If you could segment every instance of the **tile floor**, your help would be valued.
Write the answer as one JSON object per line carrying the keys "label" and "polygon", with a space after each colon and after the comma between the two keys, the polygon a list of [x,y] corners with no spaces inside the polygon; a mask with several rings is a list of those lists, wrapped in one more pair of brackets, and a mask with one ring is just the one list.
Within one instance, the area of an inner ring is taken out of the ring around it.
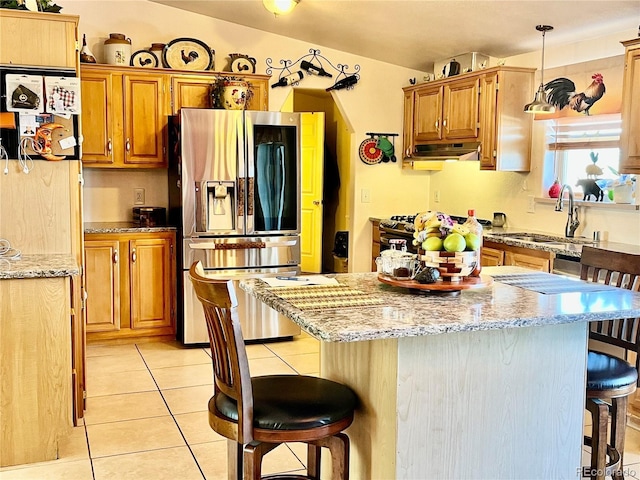
{"label": "tile floor", "polygon": [[[87,349],[87,408],[83,424],[75,428],[69,438],[60,445],[60,459],[50,462],[0,469],[0,480],[118,480],[123,479],[148,480],[222,480],[226,479],[226,440],[212,431],[208,425],[206,406],[212,389],[211,357],[207,348],[184,349],[176,342],[159,342],[119,345],[89,345]],[[249,345],[247,349],[252,375],[279,373],[318,375],[319,367],[319,348],[316,340],[304,334],[289,342]],[[303,444],[288,444],[280,447],[266,457],[264,467],[265,473],[295,472],[303,473],[306,450]],[[625,461],[629,473],[626,478],[640,480],[640,432],[629,428]]]}

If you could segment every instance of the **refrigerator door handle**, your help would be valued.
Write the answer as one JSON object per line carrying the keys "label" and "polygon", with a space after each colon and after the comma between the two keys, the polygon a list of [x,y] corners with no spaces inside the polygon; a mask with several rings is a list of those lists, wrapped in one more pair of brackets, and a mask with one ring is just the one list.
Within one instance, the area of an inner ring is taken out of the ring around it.
{"label": "refrigerator door handle", "polygon": [[189,244],[190,249],[213,250],[235,250],[258,249],[262,249],[267,247],[267,244],[264,242],[256,242],[234,243],[220,243],[211,242],[207,243]]}
{"label": "refrigerator door handle", "polygon": [[297,240],[288,240],[284,241],[260,242],[227,243],[217,242],[195,243],[190,243],[189,248],[196,250],[234,250],[257,249],[261,249],[273,247],[283,247],[294,246],[297,244]]}

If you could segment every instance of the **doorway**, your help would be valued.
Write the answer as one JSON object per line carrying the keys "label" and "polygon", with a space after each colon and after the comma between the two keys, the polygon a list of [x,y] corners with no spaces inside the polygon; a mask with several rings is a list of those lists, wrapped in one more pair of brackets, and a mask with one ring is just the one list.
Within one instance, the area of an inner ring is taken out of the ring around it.
{"label": "doorway", "polygon": [[353,130],[332,95],[324,90],[296,88],[292,90],[291,107],[293,112],[323,112],[325,120],[324,125],[324,148],[322,206],[323,210],[321,234],[321,250],[316,254],[321,256],[320,269],[322,273],[334,272],[343,266],[345,262],[335,262],[333,251],[336,231],[350,231],[351,211],[349,188],[351,181],[351,168],[350,159]]}

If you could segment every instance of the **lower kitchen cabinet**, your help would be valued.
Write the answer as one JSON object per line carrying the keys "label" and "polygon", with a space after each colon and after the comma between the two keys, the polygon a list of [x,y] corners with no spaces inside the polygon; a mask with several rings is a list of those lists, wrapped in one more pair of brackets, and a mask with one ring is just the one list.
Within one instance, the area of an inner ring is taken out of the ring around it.
{"label": "lower kitchen cabinet", "polygon": [[377,265],[375,260],[380,254],[380,239],[379,220],[371,220],[372,226],[372,258],[371,271],[373,272],[377,271]]}
{"label": "lower kitchen cabinet", "polygon": [[551,252],[514,246],[498,243],[491,242],[486,240],[483,242],[481,262],[483,266],[498,266],[502,265],[515,266],[546,272],[551,272],[553,261],[555,255]]}
{"label": "lower kitchen cabinet", "polygon": [[158,232],[154,233],[129,233],[85,234],[85,246],[87,294],[87,340],[98,340],[175,334],[175,232]]}
{"label": "lower kitchen cabinet", "polygon": [[489,247],[483,245],[481,252],[481,262],[482,266],[500,266],[504,265],[505,253],[503,250]]}

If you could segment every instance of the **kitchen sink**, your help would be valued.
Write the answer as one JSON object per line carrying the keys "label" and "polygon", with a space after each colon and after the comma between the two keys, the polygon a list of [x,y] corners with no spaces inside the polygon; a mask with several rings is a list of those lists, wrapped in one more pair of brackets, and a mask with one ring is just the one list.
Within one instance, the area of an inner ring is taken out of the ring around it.
{"label": "kitchen sink", "polygon": [[494,233],[493,235],[501,237],[508,238],[536,243],[555,244],[595,244],[596,242],[585,237],[575,237],[571,238],[541,234],[536,234],[520,232],[518,233]]}

